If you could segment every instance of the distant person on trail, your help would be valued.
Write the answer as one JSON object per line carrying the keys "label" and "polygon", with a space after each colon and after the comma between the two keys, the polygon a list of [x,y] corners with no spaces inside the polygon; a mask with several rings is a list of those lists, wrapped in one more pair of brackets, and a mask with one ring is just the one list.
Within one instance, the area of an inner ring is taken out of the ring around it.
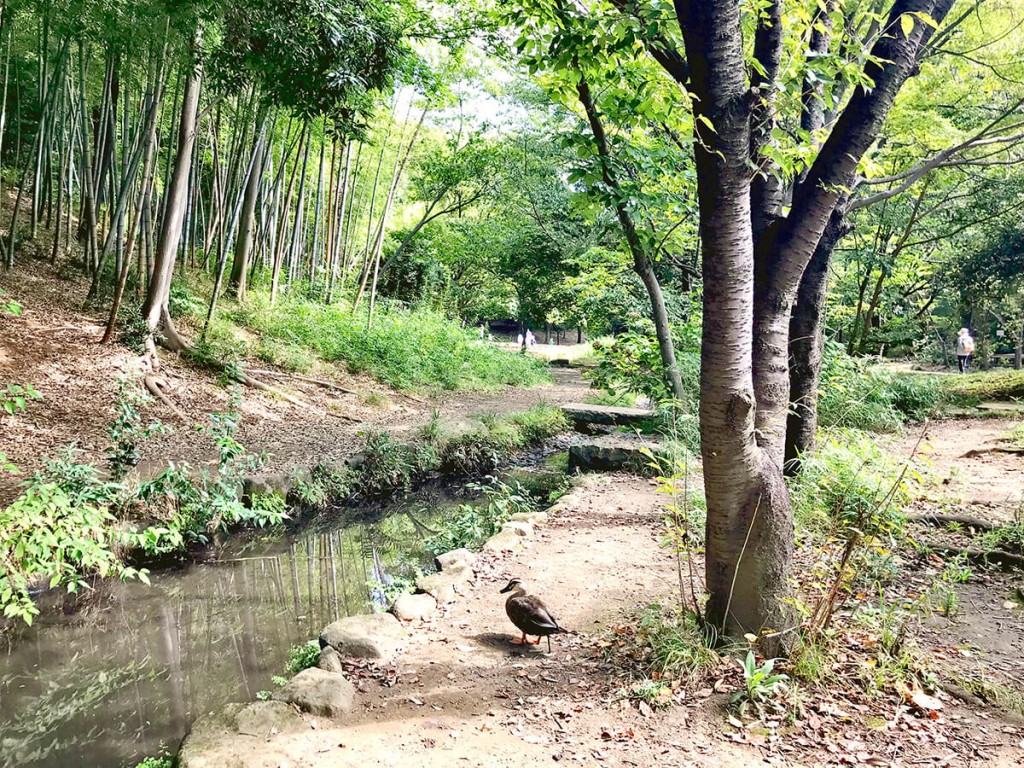
{"label": "distant person on trail", "polygon": [[969,372],[970,364],[975,345],[972,336],[967,328],[961,328],[959,332],[956,344],[956,353],[958,361],[958,366],[960,374],[965,374]]}
{"label": "distant person on trail", "polygon": [[526,334],[526,345],[531,348],[536,345],[536,339],[534,335],[531,330],[527,329]]}
{"label": "distant person on trail", "polygon": [[524,341],[524,335],[521,333],[519,333],[517,339],[517,345],[521,350],[525,350]]}

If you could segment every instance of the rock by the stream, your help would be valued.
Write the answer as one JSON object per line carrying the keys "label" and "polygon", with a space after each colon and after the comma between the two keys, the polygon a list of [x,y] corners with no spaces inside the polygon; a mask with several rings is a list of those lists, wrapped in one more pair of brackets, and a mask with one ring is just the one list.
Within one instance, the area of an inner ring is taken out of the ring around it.
{"label": "rock by the stream", "polygon": [[331,718],[338,718],[351,709],[355,694],[355,688],[342,674],[313,667],[305,669],[297,674],[282,688],[274,693],[273,699],[294,705],[303,711],[314,715]]}
{"label": "rock by the stream", "polygon": [[537,512],[520,513],[516,513],[511,516],[509,522],[521,522],[528,523],[532,526],[542,525],[548,523],[548,515],[546,511],[535,511]]}
{"label": "rock by the stream", "polygon": [[287,499],[288,495],[294,490],[300,480],[308,479],[308,474],[305,470],[294,469],[288,473],[266,473],[250,476],[244,479],[242,485],[242,498],[246,503],[251,505],[254,497],[274,495],[278,496],[282,499]]}
{"label": "rock by the stream", "polygon": [[467,567],[472,568],[475,564],[476,560],[476,556],[466,548],[460,548],[439,555],[434,559],[440,571],[445,571]]}
{"label": "rock by the stream", "polygon": [[393,615],[386,613],[346,617],[330,624],[322,631],[319,640],[322,649],[331,646],[343,657],[374,659],[389,659],[396,654],[405,637],[405,633],[399,621]]}
{"label": "rock by the stream", "polygon": [[634,471],[641,472],[645,470],[650,461],[645,451],[649,451],[657,456],[663,449],[659,443],[651,440],[631,439],[614,435],[608,435],[584,440],[571,446],[569,453],[569,463],[570,471]]}
{"label": "rock by the stream", "polygon": [[523,521],[508,521],[502,525],[501,531],[511,531],[517,535],[520,536],[528,537],[533,535],[533,527],[531,523]]}
{"label": "rock by the stream", "polygon": [[416,588],[421,592],[432,596],[438,604],[445,604],[453,602],[457,599],[458,594],[472,578],[473,570],[467,566],[450,565],[447,570],[419,577],[416,581]]}
{"label": "rock by the stream", "polygon": [[344,671],[341,655],[332,646],[326,646],[321,649],[319,660],[317,665],[319,669],[340,674]]}
{"label": "rock by the stream", "polygon": [[569,403],[562,405],[562,409],[566,416],[577,425],[594,424],[610,426],[628,426],[642,423],[655,417],[655,411],[646,409],[607,406],[579,403]]}
{"label": "rock by the stream", "polygon": [[429,617],[436,611],[437,602],[431,594],[416,594],[402,593],[395,601],[391,608],[392,613],[399,619],[405,621],[418,621]]}
{"label": "rock by the stream", "polygon": [[194,722],[179,751],[177,765],[181,768],[227,768],[230,764],[225,762],[225,748],[236,735],[265,739],[276,733],[298,732],[309,727],[291,705],[282,701],[258,701],[246,704],[235,703],[229,704],[219,711],[201,716]]}
{"label": "rock by the stream", "polygon": [[503,530],[490,538],[484,543],[483,550],[490,552],[502,552],[515,550],[525,548],[525,537],[522,536],[511,530]]}

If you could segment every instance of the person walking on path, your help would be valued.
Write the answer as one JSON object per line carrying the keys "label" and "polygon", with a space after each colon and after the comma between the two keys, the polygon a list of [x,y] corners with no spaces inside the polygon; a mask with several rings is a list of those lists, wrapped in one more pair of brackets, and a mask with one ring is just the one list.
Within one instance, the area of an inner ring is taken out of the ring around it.
{"label": "person walking on path", "polygon": [[967,328],[961,328],[959,332],[956,344],[956,353],[958,361],[958,366],[960,374],[965,374],[969,372],[971,359],[974,349],[974,341]]}

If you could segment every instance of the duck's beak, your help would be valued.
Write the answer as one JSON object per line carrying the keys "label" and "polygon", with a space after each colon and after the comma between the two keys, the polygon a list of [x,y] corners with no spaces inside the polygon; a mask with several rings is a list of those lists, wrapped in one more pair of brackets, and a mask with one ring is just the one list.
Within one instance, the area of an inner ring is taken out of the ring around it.
{"label": "duck's beak", "polygon": [[512,584],[509,584],[499,591],[499,594],[501,594],[509,592],[513,589]]}

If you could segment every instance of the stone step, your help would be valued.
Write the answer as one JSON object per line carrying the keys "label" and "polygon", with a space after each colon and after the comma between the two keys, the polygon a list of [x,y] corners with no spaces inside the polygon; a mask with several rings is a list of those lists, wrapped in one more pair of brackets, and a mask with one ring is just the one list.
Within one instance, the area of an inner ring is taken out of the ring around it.
{"label": "stone step", "polygon": [[661,443],[652,439],[633,439],[615,435],[608,435],[595,438],[583,440],[571,446],[569,450],[569,471],[628,471],[646,474],[651,471],[650,465],[651,461],[648,451],[656,456],[662,452],[663,447]]}
{"label": "stone step", "polygon": [[569,403],[561,406],[563,411],[567,417],[577,424],[595,424],[613,426],[635,425],[653,419],[656,414],[654,410],[637,408],[616,407],[582,403]]}

